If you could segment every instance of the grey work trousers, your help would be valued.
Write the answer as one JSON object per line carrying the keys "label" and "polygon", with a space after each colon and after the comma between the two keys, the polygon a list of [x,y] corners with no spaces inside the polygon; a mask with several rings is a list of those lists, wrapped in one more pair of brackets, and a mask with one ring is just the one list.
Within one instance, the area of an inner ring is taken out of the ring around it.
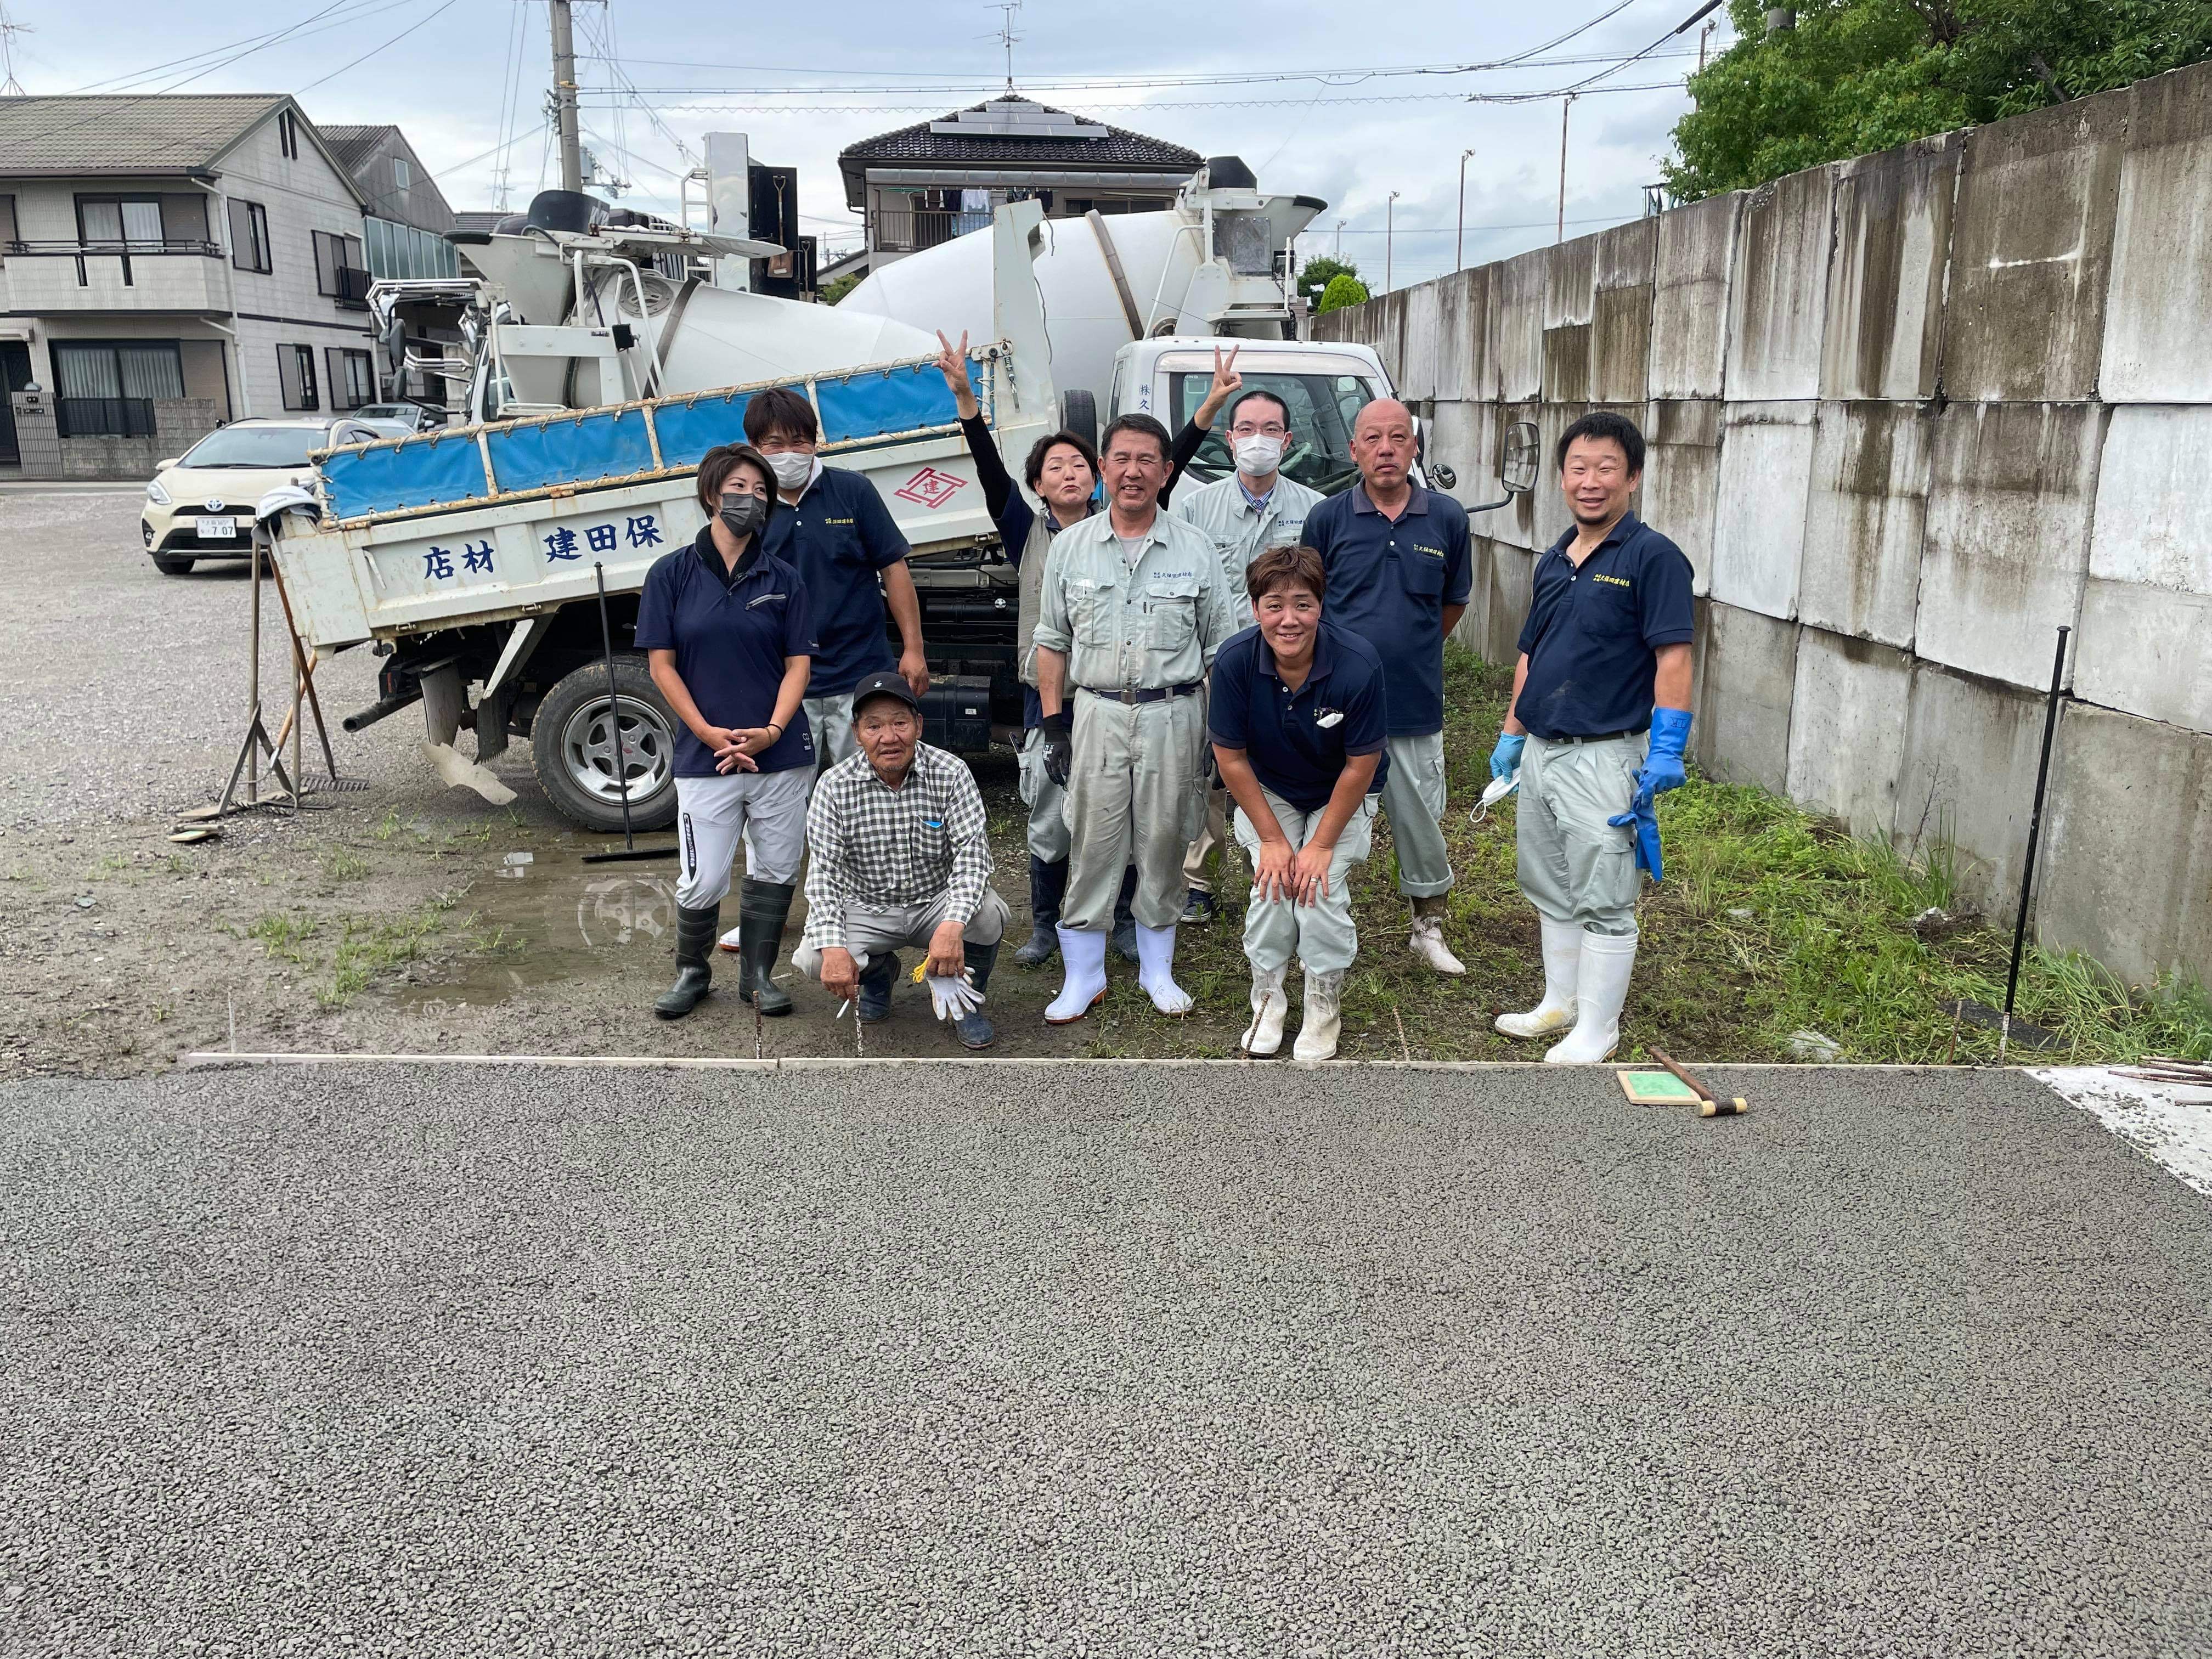
{"label": "grey work trousers", "polygon": [[1203,700],[1194,694],[1130,706],[1077,690],[1073,696],[1073,757],[1067,796],[1067,821],[1071,834],[1069,881],[1061,911],[1061,925],[1079,932],[1109,932],[1124,869],[1133,862],[1139,873],[1131,909],[1139,925],[1157,930],[1176,925],[1184,905],[1182,861],[1202,815],[1206,742]]}
{"label": "grey work trousers", "polygon": [[[945,921],[948,895],[942,894],[928,904],[897,906],[848,905],[844,915],[845,947],[862,969],[876,956],[902,948],[927,949],[937,928]],[[1008,907],[993,889],[986,888],[981,903],[963,928],[963,945],[981,947],[999,943],[1012,916]],[[793,968],[806,977],[819,979],[822,950],[811,943],[802,945],[791,957]]]}
{"label": "grey work trousers", "polygon": [[1203,826],[1187,850],[1182,866],[1186,887],[1194,892],[1212,893],[1215,883],[1205,872],[1205,860],[1216,848],[1224,848],[1224,879],[1230,878],[1225,868],[1225,844],[1231,833],[1229,824],[1230,797],[1225,788],[1215,787],[1207,791],[1206,807]]}
{"label": "grey work trousers", "polygon": [[1596,742],[1553,742],[1531,734],[1523,750],[1516,816],[1516,872],[1520,888],[1542,916],[1601,934],[1627,937],[1637,933],[1635,908],[1642,874],[1634,864],[1633,827],[1612,828],[1607,818],[1630,811],[1635,791],[1635,776],[1647,756],[1648,737],[1641,734]]}
{"label": "grey work trousers", "polygon": [[817,775],[858,751],[851,712],[851,698],[849,695],[804,698],[801,703],[811,729],[817,758]]}
{"label": "grey work trousers", "polygon": [[1382,810],[1388,816],[1397,860],[1399,891],[1408,897],[1434,896],[1449,891],[1455,882],[1441,823],[1447,800],[1442,731],[1429,734],[1389,737],[1385,742],[1389,769],[1380,793]]}
{"label": "grey work trousers", "polygon": [[805,848],[805,826],[813,775],[802,766],[769,773],[746,772],[677,779],[679,867],[675,895],[679,906],[695,909],[718,903],[729,891],[732,864],[741,836],[744,841],[748,877],[771,884],[794,882]]}
{"label": "grey work trousers", "polygon": [[1044,767],[1045,733],[1041,726],[1025,729],[1019,750],[1018,790],[1028,811],[1026,840],[1029,854],[1046,863],[1060,863],[1069,857],[1070,836],[1066,805],[1066,790],[1050,778]]}
{"label": "grey work trousers", "polygon": [[[1246,956],[1255,971],[1267,972],[1285,967],[1294,953],[1310,973],[1348,969],[1356,957],[1358,939],[1348,884],[1351,869],[1365,861],[1370,853],[1376,796],[1366,796],[1344,827],[1328,867],[1328,892],[1309,905],[1288,898],[1263,898],[1255,887],[1248,902],[1243,943]],[[1304,848],[1327,809],[1303,811],[1263,787],[1264,799],[1294,850]],[[1235,814],[1235,834],[1257,866],[1261,840],[1241,806]]]}

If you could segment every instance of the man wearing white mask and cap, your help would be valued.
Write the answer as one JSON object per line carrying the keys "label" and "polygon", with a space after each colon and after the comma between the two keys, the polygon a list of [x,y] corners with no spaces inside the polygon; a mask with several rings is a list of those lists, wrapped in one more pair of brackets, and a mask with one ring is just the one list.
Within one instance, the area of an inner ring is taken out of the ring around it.
{"label": "man wearing white mask and cap", "polygon": [[[1175,498],[1171,512],[1200,530],[1214,544],[1223,561],[1230,592],[1242,599],[1247,569],[1262,550],[1301,545],[1307,512],[1323,499],[1322,494],[1282,474],[1281,463],[1294,444],[1287,402],[1266,389],[1242,390],[1242,378],[1233,368],[1237,349],[1232,347],[1225,362],[1217,345],[1215,387],[1230,386],[1228,442],[1235,469],[1230,476]],[[1183,869],[1188,895],[1181,921],[1199,924],[1212,920],[1215,913],[1212,879],[1205,871],[1207,857],[1227,840],[1227,792],[1218,781],[1209,793],[1206,825],[1187,850]]]}

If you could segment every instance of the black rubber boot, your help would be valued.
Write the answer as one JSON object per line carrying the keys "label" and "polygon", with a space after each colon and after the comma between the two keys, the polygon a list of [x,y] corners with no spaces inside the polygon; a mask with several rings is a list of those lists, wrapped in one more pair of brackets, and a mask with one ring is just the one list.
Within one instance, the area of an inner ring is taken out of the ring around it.
{"label": "black rubber boot", "polygon": [[[995,1029],[981,1007],[954,1021],[955,1032],[962,1044],[971,1050],[989,1047],[995,1039]],[[985,992],[1000,947],[1000,941],[986,945],[964,945],[963,955],[970,984],[978,994]]]}
{"label": "black rubber boot", "polygon": [[1139,961],[1136,929],[1132,907],[1132,902],[1137,882],[1137,872],[1133,864],[1126,869],[1115,904],[1112,936],[1114,949],[1127,961],[1133,963]]}
{"label": "black rubber boot", "polygon": [[789,994],[774,983],[771,975],[781,947],[795,889],[793,884],[769,884],[746,878],[741,886],[739,955],[743,967],[739,998],[754,1004],[763,1017],[788,1016],[794,1006]]}
{"label": "black rubber boot", "polygon": [[686,1017],[708,993],[712,977],[709,962],[719,930],[720,903],[695,909],[678,907],[677,913],[677,957],[678,973],[673,984],[653,1006],[656,1016],[665,1020]]}
{"label": "black rubber boot", "polygon": [[866,1023],[878,1023],[890,1018],[891,994],[901,967],[896,954],[888,953],[872,959],[859,978],[856,1017]]}
{"label": "black rubber boot", "polygon": [[1050,960],[1058,951],[1057,924],[1068,879],[1068,861],[1048,862],[1031,854],[1030,862],[1033,921],[1032,937],[1015,951],[1015,960],[1025,967],[1037,967]]}

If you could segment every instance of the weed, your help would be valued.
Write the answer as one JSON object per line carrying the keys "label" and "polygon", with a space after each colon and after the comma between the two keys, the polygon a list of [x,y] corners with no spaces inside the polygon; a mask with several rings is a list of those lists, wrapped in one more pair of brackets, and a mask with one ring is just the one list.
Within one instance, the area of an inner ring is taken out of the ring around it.
{"label": "weed", "polygon": [[193,873],[191,866],[179,855],[173,853],[166,855],[165,866],[169,874],[179,877],[188,876]]}
{"label": "weed", "polygon": [[331,848],[323,860],[325,869],[334,881],[349,881],[359,879],[371,873],[371,866],[368,861],[343,846]]}
{"label": "weed", "polygon": [[371,832],[378,841],[388,842],[397,836],[402,826],[397,806],[387,808],[386,813]]}

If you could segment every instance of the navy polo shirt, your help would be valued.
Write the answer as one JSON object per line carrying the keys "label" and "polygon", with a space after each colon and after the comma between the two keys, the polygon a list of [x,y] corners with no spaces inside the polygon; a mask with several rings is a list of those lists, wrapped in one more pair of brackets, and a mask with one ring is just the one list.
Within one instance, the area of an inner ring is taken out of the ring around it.
{"label": "navy polo shirt", "polygon": [[[1212,671],[1208,718],[1212,740],[1224,748],[1243,750],[1262,786],[1304,812],[1325,807],[1349,758],[1382,752],[1387,738],[1385,670],[1377,653],[1366,641],[1324,620],[1318,629],[1314,659],[1304,684],[1293,693],[1282,681],[1273,651],[1257,626],[1247,628],[1222,644]],[[1370,793],[1381,789],[1389,764],[1386,755],[1368,786]]]}
{"label": "navy polo shirt", "polygon": [[895,669],[896,659],[886,639],[884,603],[877,573],[906,558],[909,547],[872,484],[860,473],[826,467],[795,504],[779,502],[765,532],[766,551],[794,567],[805,587],[815,628],[809,697],[845,696],[868,673]]}
{"label": "navy polo shirt", "polygon": [[[813,634],[805,591],[792,566],[770,554],[757,552],[733,580],[729,578],[721,555],[713,544],[711,522],[690,547],[666,553],[650,568],[641,592],[634,641],[639,650],[673,649],[677,670],[702,714],[713,726],[754,729],[771,724],[787,657],[809,655]],[[760,771],[773,772],[815,764],[815,751],[803,708],[777,741],[756,758]],[[717,776],[714,753],[678,721],[673,770],[678,777]]]}
{"label": "navy polo shirt", "polygon": [[1534,571],[1533,600],[1517,645],[1529,665],[1514,713],[1530,732],[1547,739],[1646,730],[1653,710],[1656,648],[1693,640],[1692,567],[1676,545],[1631,514],[1626,514],[1578,568],[1566,553],[1577,533],[1571,529],[1540,556]]}
{"label": "navy polo shirt", "polygon": [[1443,609],[1468,603],[1473,580],[1469,525],[1466,511],[1452,498],[1416,486],[1396,521],[1379,512],[1360,483],[1310,508],[1304,526],[1304,541],[1322,555],[1327,575],[1325,609],[1330,622],[1364,637],[1384,662],[1390,736],[1414,736],[1443,729]]}

